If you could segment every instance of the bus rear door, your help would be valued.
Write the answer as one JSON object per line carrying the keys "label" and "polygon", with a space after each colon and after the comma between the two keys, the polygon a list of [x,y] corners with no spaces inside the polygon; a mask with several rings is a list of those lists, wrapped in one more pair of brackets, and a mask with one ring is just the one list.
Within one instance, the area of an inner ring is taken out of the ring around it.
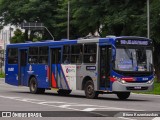
{"label": "bus rear door", "polygon": [[52,88],[60,88],[60,75],[62,74],[59,74],[59,69],[61,62],[61,47],[58,47],[54,48],[50,48],[50,70],[51,68],[50,73],[50,79],[51,77],[50,81],[52,81],[50,83]]}
{"label": "bus rear door", "polygon": [[27,65],[27,49],[19,49],[19,59],[18,57],[19,61],[18,66],[18,72],[19,70],[18,75],[18,85],[24,85],[28,83],[25,83],[25,80],[26,76],[25,75],[26,71],[27,67],[26,69]]}
{"label": "bus rear door", "polygon": [[110,72],[111,57],[111,46],[107,45],[102,45],[104,46],[100,46],[100,78],[99,76],[100,82],[100,89],[106,89],[110,87],[110,78],[109,80]]}

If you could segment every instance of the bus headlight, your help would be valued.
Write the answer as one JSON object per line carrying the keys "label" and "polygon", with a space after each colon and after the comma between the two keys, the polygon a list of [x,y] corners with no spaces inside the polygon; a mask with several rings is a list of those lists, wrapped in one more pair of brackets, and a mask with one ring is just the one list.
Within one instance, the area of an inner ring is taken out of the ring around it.
{"label": "bus headlight", "polygon": [[119,78],[115,78],[118,79],[116,80],[123,84],[126,84],[126,81]]}
{"label": "bus headlight", "polygon": [[126,84],[126,81],[122,80],[121,79],[121,83]]}
{"label": "bus headlight", "polygon": [[147,84],[151,84],[153,81],[153,79],[152,79],[148,81]]}

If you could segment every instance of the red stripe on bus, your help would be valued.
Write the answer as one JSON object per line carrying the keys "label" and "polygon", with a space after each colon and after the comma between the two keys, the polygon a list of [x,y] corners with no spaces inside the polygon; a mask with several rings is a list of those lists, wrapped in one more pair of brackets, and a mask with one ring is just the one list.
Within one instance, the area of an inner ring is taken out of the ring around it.
{"label": "red stripe on bus", "polygon": [[135,81],[135,79],[131,77],[125,77],[121,79],[125,81],[127,82],[134,81]]}
{"label": "red stripe on bus", "polygon": [[54,74],[52,72],[52,87],[56,88],[56,82]]}
{"label": "red stripe on bus", "polygon": [[113,82],[117,80],[113,77],[109,77],[111,82]]}

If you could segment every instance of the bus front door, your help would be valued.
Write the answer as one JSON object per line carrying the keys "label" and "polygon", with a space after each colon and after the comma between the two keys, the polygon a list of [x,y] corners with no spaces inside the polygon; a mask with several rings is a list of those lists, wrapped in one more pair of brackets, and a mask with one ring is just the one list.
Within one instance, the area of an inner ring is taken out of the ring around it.
{"label": "bus front door", "polygon": [[110,72],[110,66],[111,62],[110,64],[111,60],[111,46],[100,46],[100,79],[99,77],[100,81],[100,88],[105,89],[109,88],[110,86],[110,78],[109,80]]}
{"label": "bus front door", "polygon": [[52,88],[59,88],[60,86],[60,74],[58,73],[60,64],[61,64],[61,48],[51,48],[50,53],[51,55],[50,60],[50,64],[51,68],[50,66],[51,70],[50,73],[51,83],[50,83]]}
{"label": "bus front door", "polygon": [[25,74],[27,63],[27,49],[20,49],[19,52],[19,58],[18,69],[19,69],[18,72],[19,70],[18,75],[18,85],[25,85]]}

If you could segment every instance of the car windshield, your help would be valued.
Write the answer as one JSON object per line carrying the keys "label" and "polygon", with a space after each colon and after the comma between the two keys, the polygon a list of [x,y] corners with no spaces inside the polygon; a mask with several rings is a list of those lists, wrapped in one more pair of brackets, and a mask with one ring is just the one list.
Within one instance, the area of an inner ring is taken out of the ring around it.
{"label": "car windshield", "polygon": [[153,65],[152,54],[152,50],[150,49],[145,48],[141,47],[142,48],[117,48],[116,51],[116,57],[114,67],[115,70],[124,71],[146,71],[150,72],[153,71],[153,67],[152,63]]}

